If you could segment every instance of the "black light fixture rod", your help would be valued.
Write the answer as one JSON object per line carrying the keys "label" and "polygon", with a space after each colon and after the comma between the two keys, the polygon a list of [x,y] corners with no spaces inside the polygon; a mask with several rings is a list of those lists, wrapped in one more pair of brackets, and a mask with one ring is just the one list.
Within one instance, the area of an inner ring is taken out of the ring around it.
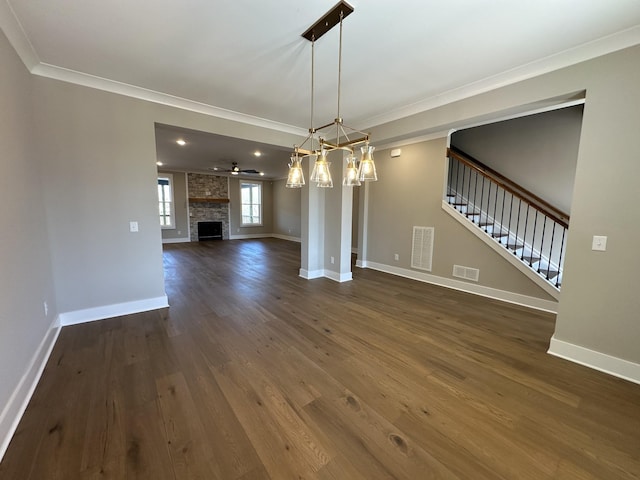
{"label": "black light fixture rod", "polygon": [[323,35],[354,11],[353,7],[345,1],[341,0],[328,12],[302,34],[303,37],[310,41],[318,40]]}

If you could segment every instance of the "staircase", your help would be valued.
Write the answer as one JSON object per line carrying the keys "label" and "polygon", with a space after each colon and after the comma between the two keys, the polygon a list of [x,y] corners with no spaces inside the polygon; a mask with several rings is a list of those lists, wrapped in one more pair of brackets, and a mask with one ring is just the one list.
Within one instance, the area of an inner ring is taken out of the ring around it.
{"label": "staircase", "polygon": [[473,228],[480,229],[486,236],[486,240],[495,242],[509,252],[530,270],[558,291],[560,291],[569,220],[569,216],[527,190],[458,149],[452,147],[448,149],[449,165],[445,202],[467,220]]}

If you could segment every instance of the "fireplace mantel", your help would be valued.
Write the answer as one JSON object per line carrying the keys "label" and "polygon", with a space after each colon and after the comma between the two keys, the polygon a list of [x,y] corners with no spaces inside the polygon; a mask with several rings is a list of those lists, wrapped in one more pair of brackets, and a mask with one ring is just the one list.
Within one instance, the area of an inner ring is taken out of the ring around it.
{"label": "fireplace mantel", "polygon": [[227,198],[222,198],[200,197],[190,197],[189,200],[190,203],[229,203],[230,200]]}

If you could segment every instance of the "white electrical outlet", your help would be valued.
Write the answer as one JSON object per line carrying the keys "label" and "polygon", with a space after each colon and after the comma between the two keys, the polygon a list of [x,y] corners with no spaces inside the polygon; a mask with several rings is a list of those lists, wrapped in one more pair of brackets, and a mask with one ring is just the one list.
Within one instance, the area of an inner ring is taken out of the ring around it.
{"label": "white electrical outlet", "polygon": [[335,259],[332,255],[330,258],[331,265],[332,264],[336,263],[335,262]]}
{"label": "white electrical outlet", "polygon": [[43,304],[43,306],[45,317],[48,315],[48,305],[47,301],[44,301]]}
{"label": "white electrical outlet", "polygon": [[138,221],[130,221],[130,232],[134,233],[139,231]]}
{"label": "white electrical outlet", "polygon": [[394,254],[394,259],[395,261],[399,261],[399,254],[395,253],[397,254]]}

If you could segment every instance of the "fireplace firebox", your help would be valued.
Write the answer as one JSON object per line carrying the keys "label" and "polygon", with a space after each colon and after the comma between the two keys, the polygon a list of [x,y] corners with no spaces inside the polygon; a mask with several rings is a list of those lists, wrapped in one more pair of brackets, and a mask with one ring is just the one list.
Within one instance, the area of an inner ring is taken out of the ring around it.
{"label": "fireplace firebox", "polygon": [[198,240],[200,241],[204,240],[223,239],[222,230],[222,222],[218,221],[206,221],[197,223],[198,229]]}

